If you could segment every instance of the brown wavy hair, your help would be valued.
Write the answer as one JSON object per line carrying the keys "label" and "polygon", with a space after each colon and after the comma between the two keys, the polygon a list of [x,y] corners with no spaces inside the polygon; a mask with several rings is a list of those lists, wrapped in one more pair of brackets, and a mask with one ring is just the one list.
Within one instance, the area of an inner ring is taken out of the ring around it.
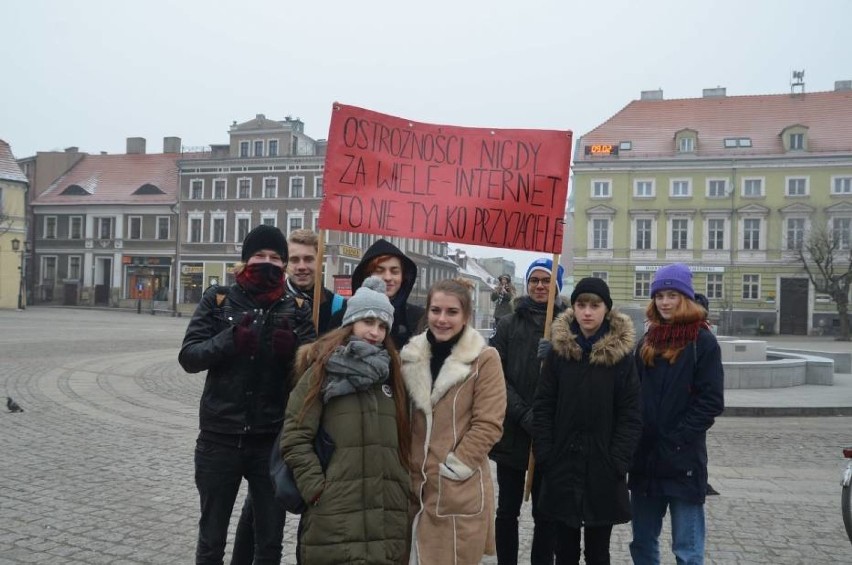
{"label": "brown wavy hair", "polygon": [[473,312],[472,296],[473,286],[469,280],[459,277],[437,281],[430,288],[428,292],[426,306],[427,314],[434,294],[439,292],[457,297],[460,302],[464,316],[466,322],[470,320]]}
{"label": "brown wavy hair", "polygon": [[692,300],[682,294],[680,303],[674,312],[671,322],[665,321],[660,314],[653,298],[646,308],[646,318],[650,325],[640,350],[640,356],[645,365],[652,368],[654,358],[659,355],[671,364],[675,363],[679,355],[685,348],[687,344],[682,344],[676,347],[671,346],[661,349],[656,347],[647,339],[647,335],[653,327],[662,325],[681,326],[690,326],[704,321],[706,317],[705,309]]}
{"label": "brown wavy hair", "polygon": [[[353,323],[326,333],[315,341],[299,348],[294,373],[295,383],[303,377],[309,369],[313,369],[315,377],[309,388],[299,415],[299,421],[303,419],[309,406],[318,399],[327,378],[326,367],[328,360],[338,346],[344,344],[353,334]],[[406,469],[410,468],[411,435],[406,392],[402,378],[400,358],[388,329],[383,344],[390,357],[390,382],[394,399],[400,461]]]}

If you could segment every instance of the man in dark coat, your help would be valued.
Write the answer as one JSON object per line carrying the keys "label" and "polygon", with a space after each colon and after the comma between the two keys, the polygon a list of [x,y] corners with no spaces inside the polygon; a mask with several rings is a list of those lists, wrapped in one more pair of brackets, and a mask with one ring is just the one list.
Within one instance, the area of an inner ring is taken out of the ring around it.
{"label": "man in dark coat", "polygon": [[534,402],[534,448],[537,474],[542,476],[538,504],[538,520],[552,522],[551,531],[555,533],[557,563],[580,563],[580,528],[584,530],[585,563],[609,563],[609,548],[612,525],[630,521],[630,505],[626,479],[626,474],[641,433],[640,385],[632,353],[636,331],[629,316],[613,309],[608,286],[600,278],[585,278],[577,284],[571,296],[571,308],[554,320],[551,336],[552,349],[544,363]]}
{"label": "man in dark coat", "polygon": [[290,388],[292,363],[298,345],[315,339],[309,308],[284,293],[284,266],[287,261],[287,246],[283,234],[276,228],[262,224],[250,232],[243,241],[242,260],[235,268],[236,283],[228,287],[213,286],[206,290],[188,326],[179,355],[179,363],[188,373],[207,371],[200,407],[200,429],[195,452],[195,479],[201,501],[201,514],[196,552],[196,564],[222,564],[231,512],[243,478],[247,480],[257,523],[255,564],[279,564],[281,556],[284,512],[274,500],[272,482],[269,475],[269,456],[282,423]]}
{"label": "man in dark coat", "polygon": [[[418,269],[415,263],[404,254],[401,250],[385,239],[379,239],[367,249],[352,275],[352,292],[357,291],[368,276],[377,275],[385,281],[387,289],[386,294],[394,307],[394,319],[391,334],[395,345],[400,351],[417,332],[425,313],[424,308],[407,302],[416,281]],[[346,305],[333,316],[330,323],[330,327],[339,327],[346,311]]]}
{"label": "man in dark coat", "polygon": [[[518,563],[518,519],[523,499],[526,472],[529,460],[533,417],[532,405],[539,376],[540,363],[537,357],[539,340],[543,337],[549,288],[553,266],[551,259],[535,260],[529,267],[526,274],[527,295],[516,299],[514,312],[500,319],[491,343],[500,353],[507,389],[507,408],[502,439],[491,450],[489,457],[497,463],[498,500],[495,525],[497,557],[499,565],[513,565]],[[533,539],[533,556],[552,557],[550,540],[536,524]],[[537,517],[537,495],[540,482],[536,473],[532,484],[533,503],[533,519]],[[560,264],[557,273],[557,289],[561,292],[564,269]],[[566,308],[557,295],[554,316]],[[547,543],[541,543],[547,537]]]}

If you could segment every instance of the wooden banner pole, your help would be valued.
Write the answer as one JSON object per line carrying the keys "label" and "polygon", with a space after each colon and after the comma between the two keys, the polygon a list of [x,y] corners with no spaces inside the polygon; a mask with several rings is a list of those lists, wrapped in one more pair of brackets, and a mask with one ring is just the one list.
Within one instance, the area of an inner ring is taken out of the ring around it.
{"label": "wooden banner pole", "polygon": [[315,328],[319,333],[319,312],[321,304],[323,286],[323,271],[324,263],[325,241],[326,234],[324,229],[320,229],[318,233],[318,245],[316,261],[316,269],[314,283],[312,318]]}

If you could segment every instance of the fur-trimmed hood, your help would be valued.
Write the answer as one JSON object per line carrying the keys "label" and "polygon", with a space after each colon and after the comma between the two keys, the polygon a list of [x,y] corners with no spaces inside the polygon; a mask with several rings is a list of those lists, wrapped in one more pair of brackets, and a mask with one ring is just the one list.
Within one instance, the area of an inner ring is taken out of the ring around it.
{"label": "fur-trimmed hood", "polygon": [[401,353],[403,380],[415,407],[428,414],[432,412],[432,407],[454,386],[464,381],[470,375],[470,367],[486,346],[486,342],[479,332],[468,326],[463,330],[463,334],[442,366],[433,388],[430,368],[431,348],[425,331],[414,337],[403,349]]}
{"label": "fur-trimmed hood", "polygon": [[[589,363],[593,365],[613,366],[626,356],[632,353],[635,342],[635,330],[631,317],[614,309],[605,315],[610,324],[610,331],[603,336],[595,343],[589,356]],[[563,357],[578,361],[582,360],[583,355],[581,347],[576,341],[577,335],[571,330],[571,325],[575,318],[572,309],[568,309],[555,319],[552,326],[551,339],[553,346],[553,351]]]}

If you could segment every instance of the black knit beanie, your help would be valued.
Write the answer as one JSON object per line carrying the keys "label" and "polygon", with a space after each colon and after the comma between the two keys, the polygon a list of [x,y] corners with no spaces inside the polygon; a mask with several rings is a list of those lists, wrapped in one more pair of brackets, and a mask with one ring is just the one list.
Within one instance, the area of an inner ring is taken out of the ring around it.
{"label": "black knit beanie", "polygon": [[600,278],[588,277],[580,280],[576,285],[571,295],[570,300],[572,307],[580,295],[586,293],[594,294],[600,297],[606,306],[608,310],[612,310],[612,300],[610,294],[610,290],[606,282]]}
{"label": "black knit beanie", "polygon": [[261,224],[250,231],[245,237],[243,241],[241,259],[244,263],[258,251],[264,249],[268,249],[277,252],[281,257],[285,265],[288,261],[288,248],[286,239],[281,231],[277,227]]}

